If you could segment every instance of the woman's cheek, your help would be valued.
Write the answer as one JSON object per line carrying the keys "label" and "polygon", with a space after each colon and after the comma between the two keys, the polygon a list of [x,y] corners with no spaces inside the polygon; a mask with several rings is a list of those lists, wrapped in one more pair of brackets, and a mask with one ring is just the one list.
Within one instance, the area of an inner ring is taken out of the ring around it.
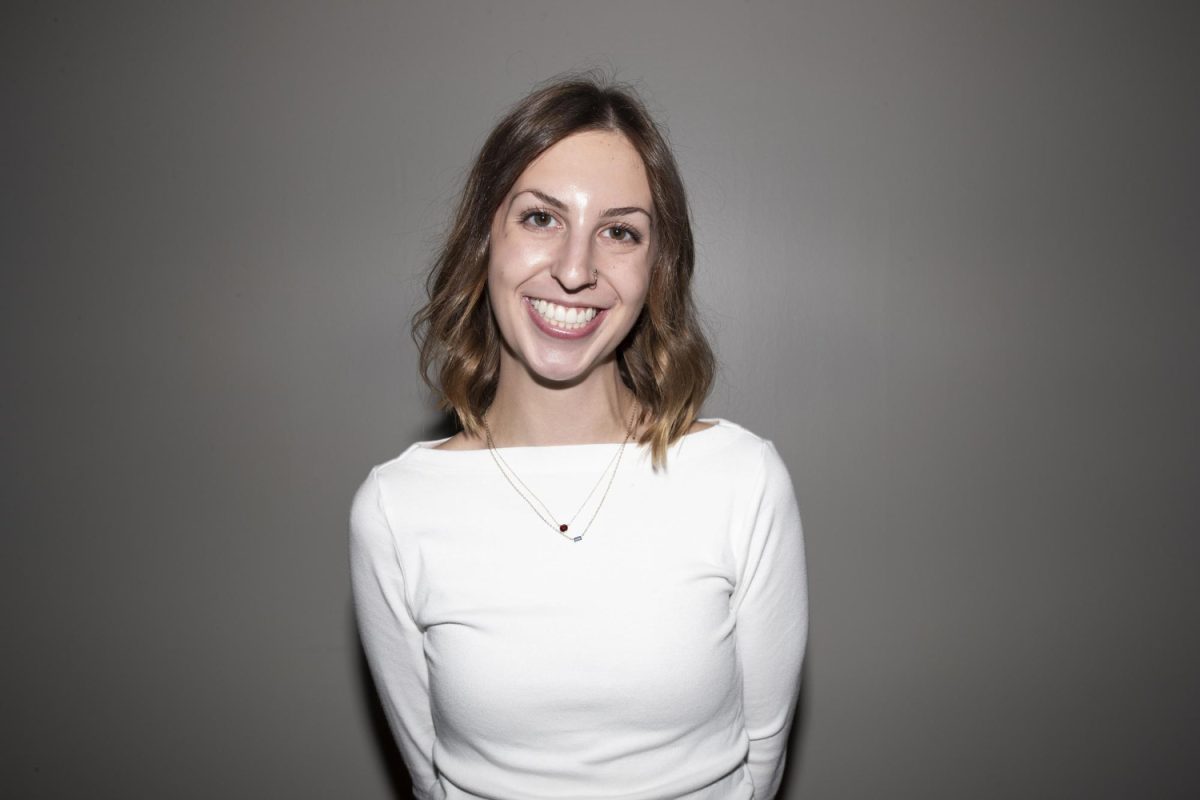
{"label": "woman's cheek", "polygon": [[511,235],[497,242],[492,259],[493,275],[519,282],[535,276],[552,262],[553,254],[552,243]]}

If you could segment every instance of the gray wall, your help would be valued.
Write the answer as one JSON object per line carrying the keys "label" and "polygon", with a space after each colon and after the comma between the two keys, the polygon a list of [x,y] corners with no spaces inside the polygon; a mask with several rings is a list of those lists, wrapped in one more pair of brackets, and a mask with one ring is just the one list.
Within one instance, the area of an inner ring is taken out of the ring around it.
{"label": "gray wall", "polygon": [[390,797],[400,783],[353,634],[345,558],[348,502],[367,470],[439,422],[418,382],[405,323],[419,301],[422,275],[466,165],[494,118],[536,82],[569,67],[604,65],[641,86],[675,142],[695,207],[702,305],[723,365],[709,409],[773,439],[791,467],[809,538],[813,621],[806,687],[787,781],[789,798],[1197,797],[1194,751],[1200,722],[1197,488],[1200,484],[1200,331],[1197,16],[1185,3],[613,3],[7,3],[2,18],[3,408],[3,793],[7,797]]}

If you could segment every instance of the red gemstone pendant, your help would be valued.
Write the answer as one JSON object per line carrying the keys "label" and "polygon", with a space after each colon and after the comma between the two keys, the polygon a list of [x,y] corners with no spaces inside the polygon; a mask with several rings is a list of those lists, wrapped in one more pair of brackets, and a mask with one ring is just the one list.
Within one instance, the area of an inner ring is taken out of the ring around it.
{"label": "red gemstone pendant", "polygon": [[568,525],[566,524],[560,524],[559,528],[560,532],[566,532],[568,529]]}

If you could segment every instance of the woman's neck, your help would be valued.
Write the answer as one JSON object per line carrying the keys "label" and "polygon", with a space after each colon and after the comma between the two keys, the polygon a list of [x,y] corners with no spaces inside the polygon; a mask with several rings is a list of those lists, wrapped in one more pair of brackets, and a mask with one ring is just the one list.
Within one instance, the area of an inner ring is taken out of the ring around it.
{"label": "woman's neck", "polygon": [[568,386],[548,385],[538,381],[519,364],[502,364],[495,397],[484,417],[498,446],[537,446],[620,442],[626,437],[635,398],[620,380],[614,359],[594,368],[583,380]]}

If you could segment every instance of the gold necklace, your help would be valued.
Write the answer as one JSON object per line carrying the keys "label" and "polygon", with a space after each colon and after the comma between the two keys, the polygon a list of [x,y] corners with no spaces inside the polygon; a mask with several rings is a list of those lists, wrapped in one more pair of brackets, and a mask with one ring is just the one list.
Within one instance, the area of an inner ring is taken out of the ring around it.
{"label": "gold necklace", "polygon": [[[510,485],[526,502],[538,517],[558,533],[573,542],[580,542],[589,530],[605,501],[619,467],[624,450],[633,432],[633,425],[636,409],[636,402],[632,408],[625,436],[620,447],[580,506],[567,522],[559,523],[545,504],[520,478],[501,456],[495,442],[485,417],[481,419],[485,430],[488,449],[496,465]],[[588,503],[607,474],[609,478],[599,502],[581,533],[577,535],[570,534],[570,527],[578,515]]]}

